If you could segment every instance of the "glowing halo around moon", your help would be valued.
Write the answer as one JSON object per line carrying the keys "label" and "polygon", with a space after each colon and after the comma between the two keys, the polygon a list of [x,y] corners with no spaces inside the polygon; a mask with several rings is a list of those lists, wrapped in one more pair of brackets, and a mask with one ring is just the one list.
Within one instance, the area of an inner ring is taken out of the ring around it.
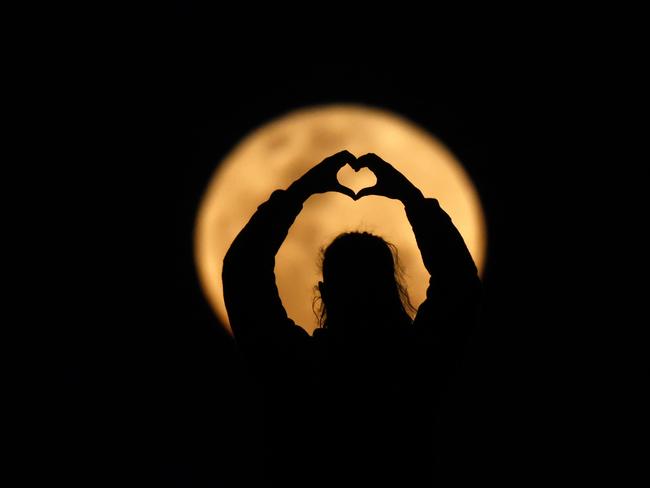
{"label": "glowing halo around moon", "polygon": [[[385,110],[357,105],[338,104],[304,108],[286,114],[258,128],[239,142],[217,167],[207,187],[197,214],[194,239],[196,264],[201,285],[208,300],[221,322],[230,331],[221,288],[222,261],[231,243],[259,206],[277,189],[284,189],[314,165],[333,153],[346,149],[358,156],[372,151],[397,168],[429,197],[436,197],[461,233],[479,269],[483,268],[486,251],[486,228],[478,194],[462,166],[445,146],[428,132],[402,117]],[[315,286],[320,278],[319,259],[321,249],[341,232],[356,230],[367,231],[380,235],[397,246],[412,303],[417,307],[424,299],[429,276],[424,266],[402,204],[397,201],[375,196],[366,197],[356,202],[341,194],[331,192],[309,197],[276,257],[276,282],[288,316],[310,333],[318,326],[312,307]],[[374,175],[345,175],[347,166],[339,172],[339,181],[355,190],[374,184]],[[250,296],[251,306],[255,306],[256,297]]]}

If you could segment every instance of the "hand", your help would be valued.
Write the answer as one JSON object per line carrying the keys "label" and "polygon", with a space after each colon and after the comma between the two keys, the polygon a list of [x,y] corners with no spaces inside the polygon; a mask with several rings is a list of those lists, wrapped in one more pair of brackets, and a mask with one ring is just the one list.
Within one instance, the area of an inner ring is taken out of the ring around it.
{"label": "hand", "polygon": [[358,172],[361,168],[366,167],[372,171],[377,178],[377,182],[374,186],[362,189],[353,197],[356,200],[369,195],[377,195],[399,200],[406,204],[406,202],[416,199],[423,198],[421,191],[411,183],[408,179],[392,166],[373,153],[369,153],[349,163]]}
{"label": "hand", "polygon": [[332,191],[336,191],[355,199],[355,193],[350,189],[340,184],[337,179],[337,172],[346,164],[352,164],[356,160],[356,156],[345,150],[326,158],[320,163],[312,168],[289,187],[289,191],[294,191],[306,199],[309,195]]}

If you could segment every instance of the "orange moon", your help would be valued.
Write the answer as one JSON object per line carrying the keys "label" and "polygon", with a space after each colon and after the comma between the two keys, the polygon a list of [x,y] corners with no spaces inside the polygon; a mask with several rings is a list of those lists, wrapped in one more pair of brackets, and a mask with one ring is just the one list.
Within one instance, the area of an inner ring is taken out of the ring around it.
{"label": "orange moon", "polygon": [[[285,189],[295,180],[327,156],[346,149],[358,157],[371,151],[389,162],[420,188],[426,197],[436,198],[460,231],[480,271],[483,267],[486,251],[486,224],[477,191],[461,164],[447,148],[431,134],[400,115],[381,109],[359,105],[338,104],[303,108],[281,116],[258,128],[242,139],[218,165],[206,189],[197,214],[194,239],[196,266],[203,291],[221,322],[231,332],[223,300],[221,276],[223,258],[233,240],[259,206],[277,189]],[[374,232],[397,246],[412,304],[417,307],[424,299],[429,276],[424,266],[401,202],[375,196],[366,197],[356,202],[343,195],[333,192],[312,196],[307,200],[276,257],[276,282],[288,316],[310,333],[318,326],[312,307],[315,287],[320,278],[319,257],[322,248],[341,232],[356,230]],[[345,166],[339,174],[339,181],[355,190],[373,184],[375,175],[344,175]],[[255,306],[256,297],[250,296],[251,306]]]}

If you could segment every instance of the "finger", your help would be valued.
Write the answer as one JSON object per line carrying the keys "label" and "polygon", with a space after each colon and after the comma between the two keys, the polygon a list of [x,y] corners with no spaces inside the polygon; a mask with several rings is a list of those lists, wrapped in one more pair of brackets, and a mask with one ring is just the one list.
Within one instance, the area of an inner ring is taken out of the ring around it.
{"label": "finger", "polygon": [[355,201],[366,196],[373,195],[381,195],[379,187],[375,185],[371,187],[364,188],[357,193],[354,197]]}
{"label": "finger", "polygon": [[352,190],[340,184],[336,184],[333,190],[348,196],[354,200],[356,195],[355,194]]}
{"label": "finger", "polygon": [[357,159],[357,163],[360,169],[362,167],[367,167],[374,172],[382,167],[382,166],[387,164],[386,162],[374,153],[369,153],[362,156]]}
{"label": "finger", "polygon": [[384,165],[385,165],[389,164],[375,153],[367,153],[359,158],[359,159],[363,159],[367,164]]}
{"label": "finger", "polygon": [[347,163],[355,170],[353,171],[358,172],[361,168],[365,167],[361,158],[356,158],[355,156],[354,160],[351,160]]}
{"label": "finger", "polygon": [[326,162],[340,168],[346,164],[356,161],[356,157],[353,154],[346,150],[343,150],[325,159]]}

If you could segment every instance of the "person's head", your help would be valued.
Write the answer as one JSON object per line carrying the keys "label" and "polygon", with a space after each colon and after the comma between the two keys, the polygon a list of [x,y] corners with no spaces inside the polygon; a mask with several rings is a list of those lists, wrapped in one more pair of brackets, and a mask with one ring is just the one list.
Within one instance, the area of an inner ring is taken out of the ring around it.
{"label": "person's head", "polygon": [[366,232],[349,232],[337,236],[322,253],[322,272],[323,280],[318,285],[321,300],[319,314],[320,326],[331,328],[339,326],[347,328],[362,328],[391,324],[397,324],[404,320],[409,320],[414,310],[410,303],[406,289],[402,282],[396,247],[380,237]]}

